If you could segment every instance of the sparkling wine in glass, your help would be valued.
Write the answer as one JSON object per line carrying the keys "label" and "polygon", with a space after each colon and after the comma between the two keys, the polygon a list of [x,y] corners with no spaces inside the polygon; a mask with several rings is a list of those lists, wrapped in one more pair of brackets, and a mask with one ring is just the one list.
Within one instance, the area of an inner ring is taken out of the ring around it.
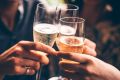
{"label": "sparkling wine in glass", "polygon": [[[57,45],[59,50],[63,52],[70,52],[77,53],[81,53],[83,52],[84,42],[84,21],[86,21],[82,18],[76,17],[62,17],[64,18],[60,18],[60,22],[59,27],[60,25],[59,32],[59,36],[56,40]],[[68,63],[76,63],[73,61],[65,59],[61,59],[61,61],[64,61]],[[65,79],[61,79],[59,80],[63,80]],[[73,79],[69,79],[67,80],[71,80]]]}
{"label": "sparkling wine in glass", "polygon": [[[34,43],[35,42],[39,42],[43,43],[52,47],[58,34],[58,29],[56,25],[54,24],[55,20],[55,12],[56,8],[49,8],[44,5],[45,4],[39,3],[37,6],[37,7],[34,19],[33,32]],[[40,69],[36,74],[36,80],[40,80],[41,71],[42,71],[43,64],[41,64],[41,68]]]}
{"label": "sparkling wine in glass", "polygon": [[59,36],[56,41],[57,43],[57,45],[60,51],[69,52],[82,53],[83,52],[82,48],[84,44],[84,21],[86,21],[82,18],[76,17],[63,17],[65,18],[60,18],[60,23],[59,27],[60,25],[59,32]]}
{"label": "sparkling wine in glass", "polygon": [[[71,4],[58,4],[56,8],[56,15],[55,22],[58,27],[59,31],[61,28],[61,26],[59,26],[59,19],[65,17],[74,17],[78,16],[78,13],[79,7],[75,5]],[[62,71],[57,70],[59,71],[55,71],[59,73],[57,74],[58,76],[53,77],[48,80],[64,80],[66,79],[61,76],[60,77],[60,72]],[[72,30],[74,29],[68,26],[65,27],[64,25],[62,32],[63,31],[67,30],[65,29],[68,28],[73,31],[75,30]],[[75,32],[73,32],[71,35],[75,34]]]}

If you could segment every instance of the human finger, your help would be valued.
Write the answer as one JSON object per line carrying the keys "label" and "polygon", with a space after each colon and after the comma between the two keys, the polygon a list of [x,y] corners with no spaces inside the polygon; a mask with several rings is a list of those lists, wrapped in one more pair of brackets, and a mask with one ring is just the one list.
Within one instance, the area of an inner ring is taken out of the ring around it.
{"label": "human finger", "polygon": [[35,58],[40,62],[44,64],[48,64],[49,62],[49,60],[47,56],[46,57],[46,53],[39,51],[34,50],[30,50],[30,52],[31,56]]}
{"label": "human finger", "polygon": [[17,51],[17,55],[18,53],[22,53],[21,57],[22,56],[24,58],[30,59],[33,60],[38,61],[44,64],[48,64],[49,62],[49,60],[47,56],[47,53],[42,52],[40,51],[34,50],[31,50],[27,51]]}
{"label": "human finger", "polygon": [[49,63],[49,59],[47,57],[47,53],[41,52],[42,51],[32,50],[26,50],[21,47],[16,47],[14,51],[16,51],[14,53],[9,56],[16,56],[24,58],[33,60],[38,61],[44,64],[48,64]]}
{"label": "human finger", "polygon": [[58,55],[58,57],[70,60],[82,63],[86,62],[84,63],[87,63],[88,61],[88,63],[92,61],[93,57],[92,59],[92,56],[84,54],[73,53],[59,52],[58,53],[57,57]]}
{"label": "human finger", "polygon": [[55,51],[55,49],[42,43],[38,42],[37,44],[36,42],[36,48],[37,50],[41,50],[43,52],[48,53],[48,55],[57,55],[57,51]]}
{"label": "human finger", "polygon": [[40,66],[40,63],[39,62],[28,59],[25,59],[17,57],[12,57],[7,60],[9,61],[11,65],[15,65],[24,67],[28,66],[26,67],[30,67],[35,70],[39,70]]}
{"label": "human finger", "polygon": [[10,48],[0,55],[0,61],[4,60],[5,59],[13,53],[18,50],[19,52],[19,49],[22,50],[16,46],[18,45],[14,45],[14,46]]}
{"label": "human finger", "polygon": [[9,49],[5,51],[5,52],[0,55],[0,60],[4,60],[5,59],[12,54],[12,56],[14,52],[15,53],[18,55],[22,55],[23,52],[31,50],[36,50],[41,51],[47,53],[49,53],[51,55],[56,55],[57,53],[53,48],[39,42],[33,43],[35,42],[25,41],[21,41],[19,42],[15,45]]}
{"label": "human finger", "polygon": [[[21,75],[22,74],[31,75],[35,73],[35,71],[39,69],[40,65],[38,62],[35,62],[30,60],[22,59],[15,57],[9,57],[11,58],[7,57],[9,58],[1,62],[1,68],[2,68],[4,69],[0,71],[2,71],[2,74],[9,75]],[[24,68],[29,67],[30,68],[27,73],[28,74],[25,73],[26,69]]]}
{"label": "human finger", "polygon": [[[7,50],[3,53],[0,55],[0,60],[3,60],[11,56],[23,56],[23,54],[27,51],[24,49],[25,48],[20,45],[20,42],[8,49],[8,50]],[[22,42],[22,41],[21,41]]]}
{"label": "human finger", "polygon": [[25,48],[25,49],[38,50],[43,52],[48,53],[52,55],[56,55],[57,54],[55,50],[51,47],[44,44],[40,42],[35,42],[25,41],[21,41],[17,44],[19,45]]}
{"label": "human finger", "polygon": [[86,38],[84,41],[84,45],[85,45],[93,49],[97,48],[96,47],[96,44],[92,41]]}
{"label": "human finger", "polygon": [[66,71],[70,72],[71,73],[76,73],[83,74],[87,74],[87,72],[86,65],[83,65],[74,61],[75,62],[71,61],[69,61],[63,60],[59,62],[60,67]]}
{"label": "human finger", "polygon": [[83,53],[86,54],[94,56],[98,55],[97,54],[95,50],[85,45],[83,47]]}
{"label": "human finger", "polygon": [[14,68],[13,66],[12,73],[11,71],[10,75],[31,75],[35,74],[35,70],[31,68],[19,66],[15,66]]}
{"label": "human finger", "polygon": [[44,64],[48,64],[49,62],[49,60],[46,55],[48,54],[45,53],[40,51],[34,50],[27,50],[27,51],[20,47],[16,47],[16,49],[14,53],[9,56],[10,57],[11,56],[15,56],[24,58],[33,60],[38,61]]}

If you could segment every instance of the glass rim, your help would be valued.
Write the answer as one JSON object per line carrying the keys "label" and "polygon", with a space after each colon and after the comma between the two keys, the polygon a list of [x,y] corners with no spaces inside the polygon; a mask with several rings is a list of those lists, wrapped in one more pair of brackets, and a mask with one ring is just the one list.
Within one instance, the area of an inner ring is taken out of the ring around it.
{"label": "glass rim", "polygon": [[[84,23],[85,21],[85,19],[84,18],[76,17],[64,17],[59,19],[60,22],[71,23]],[[71,21],[66,21],[63,19],[75,19],[79,20],[75,22]]]}
{"label": "glass rim", "polygon": [[[65,4],[60,4],[56,5],[56,9],[57,7],[58,9],[59,5],[71,5],[75,7],[76,8],[71,9],[73,8],[69,9],[64,9],[67,10],[79,10],[79,7],[77,5],[64,3]],[[44,6],[44,4],[42,3],[38,3],[37,6],[37,8],[41,8],[46,9]],[[39,5],[43,5],[42,7]]]}

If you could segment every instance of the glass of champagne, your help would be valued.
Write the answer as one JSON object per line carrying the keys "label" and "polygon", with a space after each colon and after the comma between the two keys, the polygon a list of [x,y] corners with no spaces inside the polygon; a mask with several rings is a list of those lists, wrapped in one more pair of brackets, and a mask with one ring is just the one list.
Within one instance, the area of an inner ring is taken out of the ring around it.
{"label": "glass of champagne", "polygon": [[[33,28],[33,32],[34,42],[39,42],[43,43],[52,47],[58,34],[58,29],[56,25],[54,24],[55,20],[55,14],[56,8],[50,8],[45,6],[44,4],[40,3],[37,5],[36,13],[35,14]],[[36,80],[40,80],[41,71],[42,71],[43,64],[41,64],[41,68],[36,74]]]}
{"label": "glass of champagne", "polygon": [[[55,22],[58,27],[59,31],[60,30],[59,23],[59,19],[65,17],[74,17],[78,16],[78,13],[79,7],[73,4],[68,4],[62,3],[64,4],[58,4],[56,8],[56,15]],[[58,74],[55,75],[53,76],[56,76],[49,79],[50,80],[63,80],[65,79],[61,76],[60,75],[59,71],[60,72],[57,68],[57,71],[54,71]],[[57,75],[59,76],[57,77],[56,75]]]}
{"label": "glass of champagne", "polygon": [[[60,22],[59,27],[60,25],[59,31],[60,29],[59,33],[59,37],[57,39],[56,37],[56,42],[58,47],[60,51],[66,52],[81,53],[83,52],[84,42],[84,21],[86,21],[82,18],[76,17],[62,17],[64,18],[60,18]],[[63,61],[67,61],[67,63],[71,62],[75,62],[74,61],[63,59],[60,60]]]}
{"label": "glass of champagne", "polygon": [[56,43],[57,41],[57,45],[60,51],[69,52],[80,53],[84,52],[82,51],[82,47],[84,43],[84,21],[86,21],[82,18],[76,17],[63,17],[65,18],[60,18],[60,25],[59,23],[60,28],[59,31],[60,29],[59,34],[59,38],[58,36]]}

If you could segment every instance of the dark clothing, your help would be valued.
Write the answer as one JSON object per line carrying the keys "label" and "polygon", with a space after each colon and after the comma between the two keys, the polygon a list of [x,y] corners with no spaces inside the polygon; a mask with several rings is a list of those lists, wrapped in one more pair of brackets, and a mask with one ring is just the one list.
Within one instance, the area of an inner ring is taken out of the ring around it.
{"label": "dark clothing", "polygon": [[[18,42],[22,40],[27,40],[31,41],[33,40],[32,37],[33,39],[32,35],[32,31],[34,16],[35,11],[37,2],[34,0],[23,0],[24,4],[24,13],[22,19],[18,18],[20,17],[20,15],[19,11],[17,12],[15,22],[16,20],[15,24],[16,23],[14,27],[13,31],[10,31],[7,27],[2,21],[0,18],[0,53],[4,52],[6,50]],[[6,76],[4,80],[35,80],[35,76],[17,76],[9,77],[11,76]]]}
{"label": "dark clothing", "polygon": [[32,40],[32,28],[33,24],[31,23],[33,23],[34,13],[36,11],[32,11],[33,9],[32,10],[33,6],[32,8],[33,5],[32,0],[31,1],[31,3],[26,0],[24,2],[24,13],[23,18],[19,20],[19,16],[20,16],[18,11],[16,18],[16,22],[14,23],[18,22],[17,23],[14,27],[13,31],[11,31],[7,28],[6,24],[5,26],[4,24],[1,20],[0,18],[0,45],[2,45],[0,48],[0,53],[4,52],[5,50],[9,48],[13,45],[17,43],[18,41],[25,40]]}

